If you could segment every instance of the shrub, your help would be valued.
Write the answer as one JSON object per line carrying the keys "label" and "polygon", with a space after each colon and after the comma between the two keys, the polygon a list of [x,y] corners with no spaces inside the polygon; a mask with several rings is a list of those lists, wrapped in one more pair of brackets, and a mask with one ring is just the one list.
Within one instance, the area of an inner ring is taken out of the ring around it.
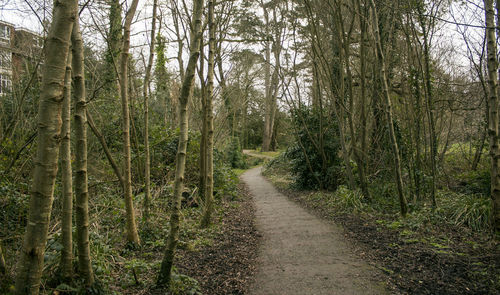
{"label": "shrub", "polygon": [[[285,153],[291,164],[291,171],[295,179],[295,183],[298,188],[305,189],[322,189],[335,190],[338,185],[342,183],[342,167],[339,155],[340,145],[338,139],[338,131],[336,122],[327,117],[323,114],[309,107],[303,105],[292,112],[293,123],[297,132],[297,143],[289,147]],[[320,116],[323,116],[323,121],[322,128],[320,128]],[[320,135],[322,135],[322,148],[320,145]]]}
{"label": "shrub", "polygon": [[439,199],[441,204],[439,210],[448,220],[451,223],[458,226],[466,226],[477,231],[489,228],[491,221],[491,213],[492,207],[491,200],[483,195],[479,194],[465,194],[449,192],[440,192]]}
{"label": "shrub", "polygon": [[470,194],[480,193],[485,195],[489,195],[490,193],[491,178],[489,169],[484,169],[475,171],[473,170],[464,172],[458,175],[457,178],[460,182],[461,188],[460,186],[459,191],[463,193]]}
{"label": "shrub", "polygon": [[342,211],[345,212],[361,211],[365,208],[365,204],[363,202],[364,196],[357,190],[351,190],[344,185],[340,185],[335,192],[333,201],[334,201],[337,208]]}
{"label": "shrub", "polygon": [[243,155],[240,143],[239,137],[233,136],[235,137],[232,137],[226,151],[227,157],[227,162],[229,163],[232,168],[243,169],[244,169],[248,168]]}

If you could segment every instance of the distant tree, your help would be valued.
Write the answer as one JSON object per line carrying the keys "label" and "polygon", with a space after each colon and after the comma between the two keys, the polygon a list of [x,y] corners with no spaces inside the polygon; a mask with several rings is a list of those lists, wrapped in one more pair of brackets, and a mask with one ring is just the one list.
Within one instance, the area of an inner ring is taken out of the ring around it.
{"label": "distant tree", "polygon": [[188,119],[187,106],[194,87],[194,78],[197,64],[200,53],[200,45],[202,37],[202,30],[203,0],[195,0],[193,8],[191,27],[190,57],[186,69],[179,98],[179,126],[180,130],[179,137],[179,141],[176,158],[176,168],[174,186],[173,205],[170,220],[170,229],[166,244],[165,252],[160,269],[157,284],[161,286],[169,286],[170,282],[173,263],[178,239],[180,224],[180,213],[185,171],[186,154],[188,138]]}
{"label": "distant tree", "polygon": [[121,52],[119,74],[120,94],[122,105],[122,125],[123,141],[124,167],[123,171],[124,185],[124,197],[126,212],[126,233],[127,241],[136,244],[140,244],[135,217],[135,214],[133,202],[131,166],[130,121],[129,90],[129,78],[128,71],[129,65],[130,33],[132,21],[136,11],[138,3],[138,0],[134,0],[126,14],[125,21],[123,28],[123,34]]}

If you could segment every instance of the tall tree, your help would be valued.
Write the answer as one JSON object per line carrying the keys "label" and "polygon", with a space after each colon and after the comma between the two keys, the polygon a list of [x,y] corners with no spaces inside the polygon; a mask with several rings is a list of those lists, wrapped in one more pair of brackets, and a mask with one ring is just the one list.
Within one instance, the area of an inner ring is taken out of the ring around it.
{"label": "tall tree", "polygon": [[153,3],[152,23],[151,27],[150,44],[150,48],[148,62],[144,79],[143,91],[144,101],[144,137],[145,159],[145,190],[144,219],[147,223],[149,218],[149,213],[151,201],[151,191],[150,184],[151,180],[150,171],[150,157],[149,134],[149,111],[150,79],[153,62],[154,58],[155,48],[155,41],[156,37],[155,32],[156,28],[157,8],[157,0],[154,0]]}
{"label": "tall tree", "polygon": [[495,17],[495,13],[493,7],[493,0],[484,0],[486,30],[487,50],[487,64],[488,74],[489,96],[489,131],[490,147],[491,169],[490,173],[491,177],[491,196],[493,204],[493,218],[495,231],[500,232],[500,179],[499,160],[500,156],[499,139],[499,120],[498,109],[499,105],[498,88],[498,70],[497,45]]}
{"label": "tall tree", "polygon": [[121,47],[120,44],[122,40],[122,18],[121,14],[122,12],[121,5],[119,0],[108,0],[109,6],[109,29],[106,40],[107,42],[107,49],[105,58],[106,66],[104,76],[107,87],[109,91],[108,95],[112,95],[114,98],[117,88],[117,83],[116,85],[117,75],[117,70]]}
{"label": "tall tree", "polygon": [[374,0],[369,0],[373,15],[372,28],[375,39],[375,48],[380,70],[380,76],[385,106],[385,110],[387,117],[394,161],[395,179],[397,187],[400,206],[400,211],[402,216],[406,216],[408,209],[407,202],[404,194],[401,167],[401,162],[399,148],[394,129],[394,124],[391,101],[389,93],[388,80],[387,81],[385,58],[381,43],[378,25],[378,19],[376,6]]}
{"label": "tall tree", "polygon": [[175,251],[177,245],[180,225],[180,213],[185,170],[186,155],[188,136],[188,117],[187,106],[194,87],[194,78],[196,69],[196,65],[200,54],[200,45],[202,37],[202,30],[203,0],[195,0],[193,7],[191,31],[190,56],[186,69],[179,98],[179,128],[180,128],[178,149],[176,156],[176,168],[174,186],[173,204],[170,221],[170,231],[166,243],[166,247],[157,282],[161,286],[168,286],[170,283]]}
{"label": "tall tree", "polygon": [[76,208],[75,212],[76,216],[78,260],[78,270],[80,275],[85,281],[85,286],[90,286],[94,284],[94,279],[90,256],[89,233],[89,213],[88,204],[89,198],[87,168],[87,152],[86,105],[85,82],[84,59],[84,50],[82,36],[79,23],[79,17],[77,13],[72,35],[72,67],[72,71],[74,90],[74,119],[76,144],[75,145],[75,194]]}
{"label": "tall tree", "polygon": [[68,59],[66,68],[63,97],[61,141],[61,172],[62,194],[61,238],[63,247],[61,251],[60,272],[62,278],[66,281],[70,279],[72,275],[73,261],[72,230],[73,194],[72,169],[71,160],[71,96],[72,54],[68,54]]}
{"label": "tall tree", "polygon": [[213,207],[213,152],[214,144],[213,107],[214,85],[214,68],[215,46],[215,31],[214,12],[215,0],[208,0],[208,7],[209,45],[208,67],[205,110],[206,114],[206,159],[206,173],[204,195],[204,212],[202,220],[202,226],[206,227],[210,224]]}
{"label": "tall tree", "polygon": [[129,64],[130,34],[131,25],[138,5],[138,0],[133,0],[131,5],[125,16],[125,22],[123,28],[123,41],[121,49],[121,54],[119,74],[120,92],[122,107],[122,127],[123,139],[124,167],[123,171],[124,185],[124,196],[126,212],[126,235],[127,241],[136,244],[140,244],[135,217],[134,205],[133,204],[131,166],[131,151],[130,128],[129,90],[128,68]]}
{"label": "tall tree", "polygon": [[436,188],[437,166],[437,149],[438,147],[434,109],[433,87],[432,82],[430,49],[430,45],[434,23],[434,16],[439,6],[440,1],[436,1],[432,8],[429,19],[425,14],[429,14],[423,10],[425,3],[417,1],[416,5],[416,9],[420,26],[422,31],[423,39],[424,81],[425,81],[424,86],[427,105],[427,114],[429,125],[430,147],[431,179],[431,199],[433,208],[436,208]]}
{"label": "tall tree", "polygon": [[[266,2],[260,0],[260,6],[261,6],[264,18],[264,40],[265,63],[264,67],[265,83],[264,119],[263,139],[262,146],[262,151],[269,151],[271,147],[271,141],[273,137],[274,124],[277,106],[277,97],[279,86],[280,59],[282,47],[282,36],[284,27],[283,23],[284,19],[279,7],[282,1],[272,1]],[[271,73],[271,56],[273,54],[275,64]]]}
{"label": "tall tree", "polygon": [[63,2],[59,1],[54,7],[53,17],[45,47],[45,63],[42,74],[42,80],[38,116],[38,137],[37,152],[34,170],[27,224],[17,269],[15,288],[15,294],[38,294],[43,266],[43,261],[53,200],[53,193],[59,155],[59,149],[61,134],[61,117],[63,92],[65,72],[69,49],[71,34],[78,2],[73,0]]}

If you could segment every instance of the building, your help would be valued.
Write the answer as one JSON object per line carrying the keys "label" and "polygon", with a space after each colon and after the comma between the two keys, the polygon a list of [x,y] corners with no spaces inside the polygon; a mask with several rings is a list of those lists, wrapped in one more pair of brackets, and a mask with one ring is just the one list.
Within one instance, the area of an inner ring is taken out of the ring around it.
{"label": "building", "polygon": [[16,28],[13,24],[0,20],[0,95],[4,95],[12,90],[12,86],[20,79],[21,75],[29,70],[29,65],[34,63],[36,59],[41,57],[43,45],[43,39],[39,34],[23,28]]}
{"label": "building", "polygon": [[3,95],[11,90],[12,72],[12,42],[12,33],[15,27],[11,24],[6,22],[0,21],[0,95]]}

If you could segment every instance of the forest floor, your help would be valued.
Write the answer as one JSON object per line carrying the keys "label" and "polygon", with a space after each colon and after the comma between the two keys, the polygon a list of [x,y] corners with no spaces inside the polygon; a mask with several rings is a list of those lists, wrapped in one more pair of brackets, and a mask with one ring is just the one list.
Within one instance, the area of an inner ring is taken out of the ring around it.
{"label": "forest floor", "polygon": [[500,246],[488,233],[474,232],[467,228],[452,226],[444,223],[438,226],[428,223],[422,227],[410,224],[417,219],[400,220],[397,215],[384,215],[340,212],[330,205],[327,197],[318,197],[321,193],[290,189],[290,181],[286,175],[266,175],[267,178],[290,200],[327,222],[341,226],[343,235],[350,241],[357,256],[382,271],[389,290],[395,294],[500,294]]}
{"label": "forest floor", "polygon": [[350,244],[345,237],[341,228],[323,221],[309,213],[280,193],[261,174],[261,168],[257,167],[249,170],[240,177],[247,185],[255,201],[257,230],[263,235],[263,241],[258,255],[255,280],[250,289],[250,294],[257,295],[288,294],[386,294],[385,283],[381,282],[381,272],[363,261],[362,257],[356,257]]}
{"label": "forest floor", "polygon": [[214,239],[214,243],[210,247],[205,247],[198,251],[194,252],[181,251],[180,258],[177,263],[180,272],[196,279],[199,283],[203,294],[246,294],[255,272],[256,267],[257,251],[261,238],[255,227],[255,208],[254,203],[246,187],[240,183],[240,200],[235,203],[231,203],[227,204],[228,208],[224,214],[222,221],[222,232]]}
{"label": "forest floor", "polygon": [[[217,199],[212,226],[206,229],[200,228],[199,223],[201,212],[198,207],[183,207],[182,212],[183,225],[181,229],[175,263],[171,293],[155,289],[155,282],[163,255],[165,237],[168,231],[167,194],[161,194],[153,199],[154,204],[151,216],[151,225],[148,229],[144,224],[141,231],[142,246],[135,248],[131,248],[125,244],[122,233],[123,221],[123,214],[119,214],[118,209],[123,202],[119,197],[101,197],[93,200],[92,226],[100,231],[92,230],[91,243],[93,266],[98,282],[95,288],[86,293],[77,286],[60,285],[56,278],[59,255],[58,237],[56,229],[50,236],[46,253],[44,278],[41,294],[99,294],[134,295],[166,294],[170,295],[199,294],[221,295],[226,294],[247,294],[249,286],[253,279],[256,266],[257,250],[262,238],[256,230],[254,201],[244,185],[240,183],[234,196],[229,196]],[[15,261],[18,254],[16,246],[20,244],[22,227],[9,224],[10,228],[0,226],[0,237],[11,228],[13,229],[4,236],[16,238],[6,240],[8,275],[4,278],[0,273],[0,294],[6,294],[11,287]],[[0,211],[9,209],[9,203],[0,203]]]}

